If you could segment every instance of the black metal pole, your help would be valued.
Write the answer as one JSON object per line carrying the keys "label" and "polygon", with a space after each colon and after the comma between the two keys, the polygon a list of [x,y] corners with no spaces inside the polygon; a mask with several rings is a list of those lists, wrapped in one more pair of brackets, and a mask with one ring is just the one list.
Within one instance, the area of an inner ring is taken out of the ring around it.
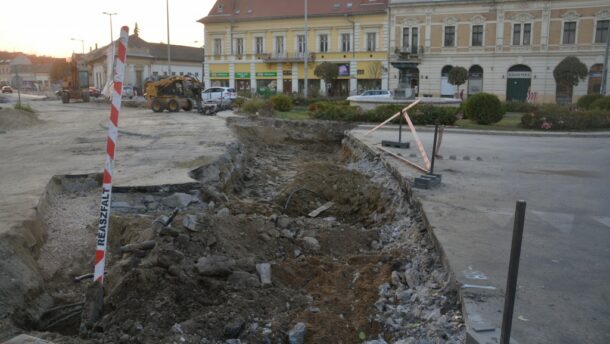
{"label": "black metal pole", "polygon": [[526,206],[526,202],[521,200],[516,203],[516,208],[510,258],[504,308],[502,326],[501,331],[500,344],[509,344],[510,340],[515,298],[516,294],[517,280],[518,274],[524,224]]}
{"label": "black metal pole", "polygon": [[434,174],[434,167],[436,154],[436,150],[438,133],[438,122],[437,124],[436,122],[435,127],[433,142],[433,150],[432,155],[431,166],[429,174]]}
{"label": "black metal pole", "polygon": [[399,137],[398,142],[401,143],[402,143],[401,139],[402,135],[402,123],[403,113],[401,109],[401,116],[399,118]]}

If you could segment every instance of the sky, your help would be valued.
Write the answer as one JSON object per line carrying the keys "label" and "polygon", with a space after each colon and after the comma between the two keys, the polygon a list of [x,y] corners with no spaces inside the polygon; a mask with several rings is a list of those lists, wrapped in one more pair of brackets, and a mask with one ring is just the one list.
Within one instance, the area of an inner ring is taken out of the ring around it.
{"label": "sky", "polygon": [[[116,13],[112,18],[114,40],[118,38],[121,26],[127,25],[132,33],[137,22],[141,38],[149,42],[167,42],[166,0],[3,0],[0,12],[0,51],[19,51],[30,54],[58,57],[69,57],[73,52],[82,53],[82,39],[86,53],[97,44],[100,48],[110,42],[110,26],[109,17],[101,12]],[[203,46],[203,25],[196,21],[206,16],[216,0],[168,0],[169,4],[170,43],[198,47]]]}

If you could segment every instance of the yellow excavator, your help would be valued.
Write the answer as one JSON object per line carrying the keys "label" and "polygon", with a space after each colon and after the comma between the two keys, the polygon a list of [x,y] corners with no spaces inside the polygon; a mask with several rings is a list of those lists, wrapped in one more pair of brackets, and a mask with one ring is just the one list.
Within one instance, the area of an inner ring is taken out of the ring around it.
{"label": "yellow excavator", "polygon": [[151,109],[155,112],[162,112],[166,110],[170,112],[178,112],[181,108],[185,111],[190,111],[195,107],[200,114],[213,115],[218,111],[216,104],[204,104],[201,97],[202,85],[198,79],[192,76],[171,76],[171,77],[147,83],[145,86],[146,91],[145,95]]}

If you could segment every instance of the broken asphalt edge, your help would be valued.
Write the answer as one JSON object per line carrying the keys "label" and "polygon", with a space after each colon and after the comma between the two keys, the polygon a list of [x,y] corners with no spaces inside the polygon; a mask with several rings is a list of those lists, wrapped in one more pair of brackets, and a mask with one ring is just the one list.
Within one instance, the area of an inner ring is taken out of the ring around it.
{"label": "broken asphalt edge", "polygon": [[[457,279],[455,273],[443,248],[435,233],[435,228],[431,223],[426,213],[422,203],[415,194],[412,188],[405,177],[390,162],[384,155],[380,153],[370,146],[358,139],[350,132],[346,130],[343,145],[355,150],[362,152],[370,157],[379,158],[387,170],[396,180],[410,205],[421,214],[427,233],[439,255],[443,265],[448,271],[450,278],[450,282],[458,293],[466,327],[467,334],[465,344],[484,344],[497,343],[497,338],[499,338],[499,329],[495,329],[481,333],[477,333],[473,328],[473,323],[469,316],[474,311],[471,304],[464,295],[464,292]],[[516,344],[515,340],[511,340],[511,344]]]}
{"label": "broken asphalt edge", "polygon": [[[600,131],[578,132],[580,131],[556,132],[530,131],[488,130],[462,129],[455,127],[448,126],[444,128],[446,132],[454,134],[469,134],[507,136],[538,137],[560,137],[589,138],[610,138],[610,130]],[[434,132],[434,126],[416,126],[417,132]],[[387,125],[377,130],[390,131],[398,131],[398,125]],[[373,129],[376,125],[364,124],[360,124],[356,129],[367,130]]]}

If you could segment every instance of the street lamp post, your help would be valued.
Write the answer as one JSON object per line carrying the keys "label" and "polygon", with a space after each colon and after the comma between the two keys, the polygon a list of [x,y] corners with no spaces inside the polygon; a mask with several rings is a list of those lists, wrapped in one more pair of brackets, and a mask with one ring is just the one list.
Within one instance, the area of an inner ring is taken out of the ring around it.
{"label": "street lamp post", "polygon": [[171,76],[171,57],[170,38],[169,19],[169,0],[166,0],[166,5],[167,25],[167,41],[168,69],[168,75]]}
{"label": "street lamp post", "polygon": [[86,54],[85,53],[84,44],[84,40],[75,38],[69,38],[73,41],[80,41],[81,43],[82,51],[82,55]]}
{"label": "street lamp post", "polygon": [[305,44],[304,51],[304,98],[307,99],[308,97],[308,40],[308,0],[304,0],[304,46]]}
{"label": "street lamp post", "polygon": [[[204,81],[205,65],[205,43],[203,43],[202,46],[202,61],[201,74],[201,78],[200,80],[203,85]],[[194,41],[194,43],[200,43],[200,41]]]}
{"label": "street lamp post", "polygon": [[606,37],[606,47],[604,57],[604,62],[602,72],[602,84],[600,90],[600,95],[605,96],[607,91],[608,73],[608,60],[610,52],[610,25],[607,30]]}
{"label": "street lamp post", "polygon": [[103,12],[104,15],[108,15],[109,16],[110,26],[110,30],[111,42],[114,46],[113,32],[112,17],[113,15],[117,15],[117,13],[115,13]]}

